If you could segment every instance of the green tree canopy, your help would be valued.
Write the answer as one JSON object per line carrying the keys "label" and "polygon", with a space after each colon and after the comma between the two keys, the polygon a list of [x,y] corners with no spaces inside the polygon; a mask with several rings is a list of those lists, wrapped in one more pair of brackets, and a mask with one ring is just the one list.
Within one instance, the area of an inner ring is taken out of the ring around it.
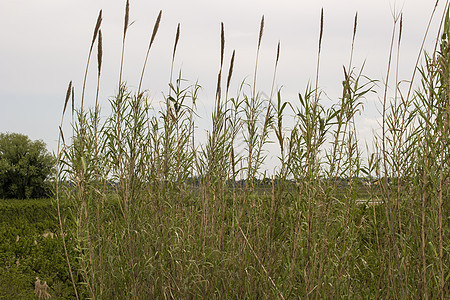
{"label": "green tree canopy", "polygon": [[52,172],[54,161],[54,157],[47,151],[45,143],[41,141],[31,141],[26,135],[15,133],[0,133],[0,198],[16,198],[20,199],[48,197],[50,192],[50,185],[49,178]]}

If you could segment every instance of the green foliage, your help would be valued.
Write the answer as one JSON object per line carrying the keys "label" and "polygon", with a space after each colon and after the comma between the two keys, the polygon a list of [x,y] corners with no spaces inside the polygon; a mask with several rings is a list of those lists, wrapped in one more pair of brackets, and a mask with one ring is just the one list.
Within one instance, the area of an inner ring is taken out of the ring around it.
{"label": "green foliage", "polygon": [[15,198],[19,199],[47,197],[50,193],[50,185],[49,181],[54,163],[54,158],[46,149],[45,144],[41,141],[31,141],[27,136],[16,133],[0,133],[0,198]]}
{"label": "green foliage", "polygon": [[[63,253],[61,237],[57,233],[58,227],[55,204],[48,199],[18,200],[9,199],[0,201],[0,299],[35,299],[34,292],[34,284],[37,277],[46,282],[50,288],[49,292],[53,299],[74,299],[73,290],[69,277]],[[73,249],[70,256],[75,256]]]}

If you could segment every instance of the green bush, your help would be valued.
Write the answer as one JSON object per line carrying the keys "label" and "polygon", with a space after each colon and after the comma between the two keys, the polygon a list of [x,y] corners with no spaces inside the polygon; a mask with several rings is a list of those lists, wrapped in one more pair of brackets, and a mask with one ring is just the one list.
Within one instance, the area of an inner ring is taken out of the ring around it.
{"label": "green bush", "polygon": [[54,163],[54,158],[46,149],[45,144],[41,141],[31,141],[26,135],[15,133],[0,133],[0,198],[16,198],[20,199],[48,197],[50,194],[50,187],[49,178],[51,174]]}

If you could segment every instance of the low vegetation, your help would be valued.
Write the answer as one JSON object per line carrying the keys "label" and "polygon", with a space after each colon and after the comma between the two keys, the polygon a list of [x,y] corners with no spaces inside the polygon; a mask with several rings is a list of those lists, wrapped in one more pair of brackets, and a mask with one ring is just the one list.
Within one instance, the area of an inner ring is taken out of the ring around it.
{"label": "low vegetation", "polygon": [[[73,299],[75,296],[64,256],[61,237],[58,233],[58,224],[56,206],[50,199],[32,199],[28,200],[6,199],[0,201],[0,299],[36,299],[33,293],[37,276],[49,286],[46,291],[54,299]],[[67,240],[70,250],[69,254],[74,260],[76,256],[74,240],[68,235]],[[62,208],[65,213],[66,208]]]}
{"label": "low vegetation", "polygon": [[[149,106],[147,91],[141,85],[150,51],[156,37],[162,13],[157,16],[137,91],[130,89],[120,76],[116,95],[110,99],[111,114],[102,120],[97,96],[93,109],[84,107],[86,77],[79,105],[74,105],[74,87],[68,86],[63,116],[71,99],[74,117],[72,138],[68,139],[61,130],[57,166],[56,200],[60,234],[63,244],[67,271],[71,279],[75,297],[100,299],[205,298],[247,299],[349,298],[400,299],[421,298],[448,299],[449,281],[449,136],[450,93],[449,88],[449,22],[447,1],[436,50],[426,54],[407,91],[403,91],[395,77],[394,95],[388,95],[391,72],[387,72],[381,103],[381,133],[374,137],[374,151],[364,156],[359,144],[355,116],[362,111],[362,101],[378,82],[363,76],[363,69],[354,66],[352,60],[345,66],[341,98],[331,108],[322,105],[319,72],[324,17],[321,13],[316,81],[300,93],[297,102],[284,102],[281,91],[272,86],[268,97],[256,90],[258,58],[264,31],[264,17],[261,22],[256,52],[254,76],[250,83],[244,82],[236,96],[230,93],[235,54],[233,50],[229,66],[225,67],[225,31],[222,23],[220,62],[212,124],[205,141],[196,136],[196,104],[199,86],[178,78],[169,82],[170,91],[165,96],[162,108]],[[401,15],[395,15],[388,70],[395,64],[403,30]],[[97,46],[98,79],[102,68],[102,15],[100,11],[90,48],[89,59]],[[263,170],[268,142],[279,144],[279,167],[270,176]],[[129,5],[127,0],[123,36],[123,48],[129,24]],[[377,178],[376,185],[364,186],[356,179],[371,177]],[[178,26],[172,56],[174,62],[180,34]],[[269,177],[266,188],[262,190],[254,182]],[[274,83],[279,59],[280,43],[274,63]],[[354,18],[353,42],[357,32],[357,17]],[[415,77],[420,77],[420,84],[414,89]],[[70,210],[60,211],[65,204]],[[361,203],[361,194],[367,203]]]}

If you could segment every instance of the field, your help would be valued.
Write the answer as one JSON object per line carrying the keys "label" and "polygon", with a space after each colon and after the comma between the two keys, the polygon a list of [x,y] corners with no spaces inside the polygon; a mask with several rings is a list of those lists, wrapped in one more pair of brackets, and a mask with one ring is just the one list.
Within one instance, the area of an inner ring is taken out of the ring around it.
{"label": "field", "polygon": [[[342,96],[330,107],[323,106],[319,81],[323,18],[321,22],[315,81],[298,94],[298,102],[285,102],[281,91],[272,86],[269,97],[256,90],[258,58],[264,30],[264,18],[261,19],[253,78],[232,95],[229,89],[234,67],[234,51],[228,68],[224,68],[225,36],[222,26],[220,65],[210,129],[205,140],[197,136],[197,101],[199,85],[180,78],[171,80],[162,107],[149,106],[148,93],[141,85],[150,51],[158,31],[161,13],[155,22],[138,88],[133,90],[119,77],[117,94],[110,98],[110,114],[102,118],[96,95],[94,108],[85,108],[86,76],[79,103],[75,101],[72,81],[68,87],[61,120],[54,204],[51,223],[27,230],[27,242],[35,255],[8,254],[3,272],[13,272],[11,278],[32,290],[35,274],[42,274],[42,280],[47,280],[53,294],[68,295],[80,299],[301,299],[305,298],[398,299],[447,299],[449,295],[450,109],[449,45],[450,23],[447,3],[435,50],[425,55],[406,91],[398,77],[393,87],[388,86],[401,41],[402,15],[395,16],[388,70],[380,99],[380,133],[373,138],[374,151],[363,151],[359,143],[355,116],[363,111],[362,102],[379,82],[366,77],[351,61],[344,69]],[[98,83],[102,68],[101,11],[94,30],[86,71],[87,76],[93,54],[97,54]],[[279,162],[273,174],[265,171],[268,143],[277,145]],[[63,132],[64,119],[72,102],[72,132]],[[21,234],[21,221],[15,221],[19,230],[5,235],[12,246]],[[50,256],[58,270],[35,267]],[[123,50],[129,23],[129,5],[127,1],[123,34]],[[46,229],[58,234],[56,240],[38,238]],[[56,243],[51,253],[41,252],[47,243]],[[179,34],[177,30],[172,57],[175,61]],[[274,66],[274,83],[280,51],[279,44]],[[39,256],[39,262],[27,263],[26,258]],[[33,269],[22,272],[22,265]],[[353,40],[357,31],[356,15]],[[33,246],[33,237],[41,240]]]}
{"label": "field", "polygon": [[[8,199],[0,201],[0,225],[1,241],[0,245],[2,256],[0,268],[1,275],[0,298],[9,299],[36,299],[34,292],[36,277],[48,284],[47,292],[55,299],[67,299],[75,297],[64,254],[62,239],[58,232],[57,210],[54,202],[49,199],[12,200]],[[374,231],[367,228],[358,232],[358,239],[361,244],[362,250],[373,247]],[[270,202],[272,191],[271,185],[264,185],[260,183],[254,192],[261,202]],[[72,236],[65,235],[68,246],[70,259],[74,264],[74,268],[79,269],[77,258],[78,253]],[[184,237],[183,217],[180,217],[179,224],[174,229],[178,238],[184,238],[186,246],[191,244],[189,248],[194,247],[195,239],[200,237]],[[359,215],[355,218],[361,220],[362,216],[382,213],[381,207],[374,209],[364,205],[359,205],[359,208],[355,207],[354,212]],[[219,264],[220,272],[224,272],[221,262],[228,260],[224,257],[216,257],[219,252],[209,258]],[[119,209],[118,202],[114,201],[111,195],[109,211],[117,213]],[[285,220],[292,219],[287,211],[279,215]],[[64,214],[69,214],[73,208],[63,207]],[[191,184],[190,189],[194,191],[198,195],[198,187]],[[285,236],[287,233],[273,232],[274,236]],[[83,281],[80,275],[76,281],[81,287]],[[283,231],[284,225],[279,225],[276,231]],[[250,276],[247,272],[243,273],[242,278]],[[191,226],[202,226],[191,221]],[[368,252],[364,259],[371,259]],[[237,257],[232,256],[227,258],[237,260]],[[186,218],[196,217],[194,213]],[[293,192],[294,186],[287,189]],[[367,197],[367,190],[362,194]],[[225,240],[222,247],[225,251]],[[195,198],[193,202],[190,206],[194,206]],[[217,239],[213,235],[209,238]],[[179,211],[173,213],[179,215]],[[266,230],[266,226],[260,228]],[[178,255],[174,251],[172,255]],[[278,256],[269,260],[275,260]],[[199,257],[200,261],[205,259]],[[242,190],[237,191],[241,194]]]}

